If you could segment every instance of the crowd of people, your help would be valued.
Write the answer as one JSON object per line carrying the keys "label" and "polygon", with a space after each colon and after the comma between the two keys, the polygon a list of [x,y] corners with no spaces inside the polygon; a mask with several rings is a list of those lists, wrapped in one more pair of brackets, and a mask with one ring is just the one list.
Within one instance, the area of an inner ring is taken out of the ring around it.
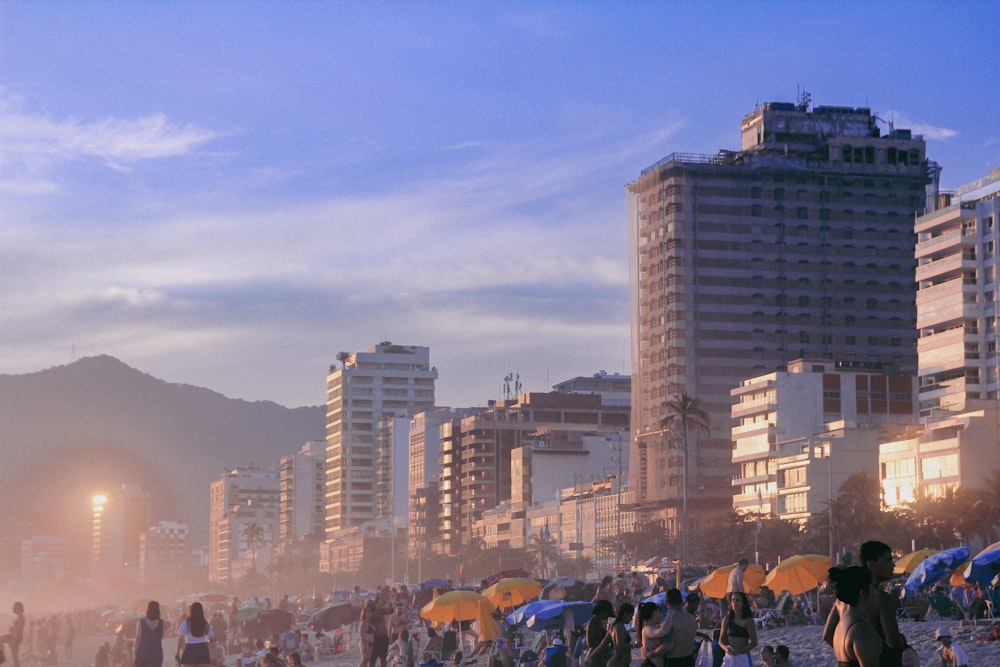
{"label": "crowd of people", "polygon": [[[94,659],[94,667],[163,667],[165,640],[176,641],[173,659],[179,666],[220,667],[233,655],[237,667],[295,667],[336,658],[356,648],[359,667],[459,666],[475,661],[482,667],[628,667],[637,658],[643,667],[752,667],[758,659],[766,667],[796,667],[791,649],[784,644],[759,646],[758,632],[772,617],[758,613],[776,606],[775,594],[763,586],[758,596],[745,593],[744,577],[749,563],[744,559],[731,571],[724,599],[703,598],[697,590],[683,593],[660,577],[650,586],[637,572],[604,577],[592,595],[592,615],[584,624],[554,626],[543,632],[525,632],[502,621],[511,608],[496,610],[500,636],[482,636],[475,626],[465,622],[432,624],[419,616],[418,609],[436,593],[452,587],[450,580],[433,592],[423,585],[411,590],[404,585],[364,591],[357,586],[339,601],[357,609],[356,615],[330,630],[304,625],[303,619],[333,599],[284,597],[276,604],[298,622],[265,640],[241,634],[241,610],[245,607],[271,609],[270,598],[258,598],[241,603],[236,599],[207,608],[199,601],[191,602],[173,627],[163,616],[158,601],[149,601],[143,616],[136,623],[131,641],[119,630],[114,643],[103,643]],[[913,618],[900,603],[891,548],[880,541],[862,543],[857,564],[848,560],[830,569],[828,583],[813,605],[806,596],[781,596],[780,623],[822,623],[821,639],[831,647],[838,667],[909,667],[919,664],[915,651],[900,630],[899,618]],[[0,639],[12,667],[19,667],[26,660],[32,664],[56,664],[60,645],[66,658],[71,658],[77,626],[72,615],[50,616],[27,621],[23,604],[15,602],[10,629]],[[919,603],[925,619],[972,623],[992,606],[987,590],[977,586],[936,586]],[[934,667],[971,667],[967,652],[946,626],[935,629]],[[1000,639],[999,625],[983,641]],[[650,600],[660,593],[663,601]]]}

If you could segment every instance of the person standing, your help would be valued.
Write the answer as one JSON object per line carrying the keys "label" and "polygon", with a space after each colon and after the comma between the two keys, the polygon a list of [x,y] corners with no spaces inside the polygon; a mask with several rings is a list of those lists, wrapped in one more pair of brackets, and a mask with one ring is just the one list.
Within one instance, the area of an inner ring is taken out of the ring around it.
{"label": "person standing", "polygon": [[73,644],[75,637],[75,628],[71,618],[67,618],[66,629],[66,634],[64,642],[64,651],[67,659],[72,659],[73,648]]}
{"label": "person standing", "polygon": [[10,647],[11,653],[11,663],[12,667],[20,667],[20,647],[24,638],[25,625],[26,621],[24,611],[24,606],[22,602],[18,601],[13,603],[12,610],[15,618],[10,627],[8,633],[0,638],[0,644],[6,644]]}
{"label": "person standing", "polygon": [[[870,611],[869,621],[887,646],[886,650],[882,651],[879,664],[883,667],[902,667],[902,655],[906,647],[905,640],[899,632],[897,616],[898,600],[885,591],[879,590],[875,607],[867,607]],[[861,565],[871,573],[877,586],[893,578],[894,561],[890,546],[880,541],[868,541],[861,545],[859,556]],[[833,647],[833,638],[845,607],[843,603],[835,603],[826,621],[823,634],[824,641]]]}
{"label": "person standing", "polygon": [[941,628],[935,631],[935,642],[942,644],[934,654],[940,659],[940,663],[942,667],[968,667],[968,657],[965,651],[960,645],[953,643],[951,634],[949,628]]}
{"label": "person standing", "polygon": [[749,565],[748,559],[744,558],[739,561],[737,565],[730,573],[727,585],[727,600],[732,604],[732,594],[737,592],[741,593],[745,593],[744,582],[745,573]]}
{"label": "person standing", "polygon": [[754,617],[747,596],[744,592],[732,592],[729,612],[723,618],[720,632],[719,643],[725,654],[722,665],[726,667],[750,667],[750,653],[758,644]]}
{"label": "person standing", "polygon": [[844,606],[830,642],[837,660],[838,667],[878,667],[880,663],[880,656],[890,649],[883,647],[883,641],[870,619],[878,610],[878,594],[874,584],[875,580],[871,571],[862,567],[850,567],[842,569],[834,567],[829,569],[829,578],[833,583],[836,597]]}
{"label": "person standing", "polygon": [[634,614],[634,606],[628,602],[620,604],[617,610],[615,621],[610,632],[613,649],[613,654],[607,663],[608,667],[629,667],[631,662],[632,638],[626,626],[631,622]]}
{"label": "person standing", "polygon": [[695,642],[697,630],[697,621],[694,615],[688,612],[684,606],[684,602],[681,592],[675,588],[668,590],[665,597],[668,614],[672,616],[671,630],[673,634],[672,646],[665,651],[665,667],[695,667]]}
{"label": "person standing", "polygon": [[188,617],[181,622],[178,633],[176,657],[177,662],[186,665],[197,665],[207,667],[211,662],[208,643],[212,636],[211,626],[205,616],[203,606],[199,601],[191,604]]}
{"label": "person standing", "polygon": [[594,603],[591,619],[587,623],[585,629],[585,639],[587,648],[583,660],[585,667],[606,667],[611,653],[612,638],[607,628],[607,620],[614,617],[613,607],[610,602],[603,600]]}
{"label": "person standing", "polygon": [[160,607],[158,601],[150,600],[147,605],[145,616],[137,620],[136,635],[134,649],[134,661],[135,667],[162,667],[163,659],[163,653],[162,642],[164,634],[164,622],[161,617]]}

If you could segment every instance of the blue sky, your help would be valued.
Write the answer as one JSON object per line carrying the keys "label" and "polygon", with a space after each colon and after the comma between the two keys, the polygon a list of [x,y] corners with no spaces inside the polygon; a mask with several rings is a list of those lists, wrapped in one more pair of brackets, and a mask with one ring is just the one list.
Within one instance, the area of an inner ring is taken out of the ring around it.
{"label": "blue sky", "polygon": [[671,152],[707,153],[739,147],[739,121],[760,101],[793,101],[801,85],[817,104],[868,106],[880,117],[923,134],[950,190],[1000,165],[999,11],[994,3],[740,2],[648,2],[99,2],[0,2],[0,373],[32,372],[88,355],[109,354],[163,379],[208,387],[230,396],[294,406],[323,403],[326,371],[339,351],[360,351],[381,340],[430,346],[442,405],[480,405],[499,394],[504,374],[517,369],[526,390],[545,391],[554,382],[599,371],[630,372],[625,187],[645,167]]}

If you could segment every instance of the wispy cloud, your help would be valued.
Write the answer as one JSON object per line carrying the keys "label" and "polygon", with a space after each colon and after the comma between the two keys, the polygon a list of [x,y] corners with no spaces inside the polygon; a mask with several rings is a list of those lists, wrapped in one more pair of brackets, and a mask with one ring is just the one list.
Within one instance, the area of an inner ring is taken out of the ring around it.
{"label": "wispy cloud", "polygon": [[138,162],[189,155],[220,134],[194,125],[171,121],[163,114],[153,114],[137,118],[106,117],[97,119],[53,118],[47,114],[30,110],[22,97],[0,87],[0,189],[23,194],[47,194],[55,189],[54,180],[49,177],[48,170],[61,164],[85,160],[95,160],[110,169],[123,170]]}
{"label": "wispy cloud", "polygon": [[927,140],[942,141],[946,141],[958,136],[959,132],[953,129],[937,126],[924,122],[912,120],[905,114],[901,112],[892,110],[881,111],[879,117],[887,121],[891,121],[896,128],[909,129],[915,134],[922,135]]}

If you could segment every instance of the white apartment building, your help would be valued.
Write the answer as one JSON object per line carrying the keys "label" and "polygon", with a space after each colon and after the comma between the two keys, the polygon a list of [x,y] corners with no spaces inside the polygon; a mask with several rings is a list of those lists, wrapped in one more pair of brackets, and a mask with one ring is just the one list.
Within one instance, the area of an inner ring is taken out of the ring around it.
{"label": "white apartment building", "polygon": [[306,442],[298,452],[281,458],[279,469],[280,492],[279,501],[279,538],[282,544],[293,542],[309,535],[322,540],[325,528],[324,521],[326,448],[324,441]]}
{"label": "white apartment building", "polygon": [[1000,242],[1000,167],[984,178],[939,197],[937,208],[915,219],[916,253],[919,407],[924,432],[918,436],[882,444],[881,477],[885,502],[890,505],[908,502],[920,496],[937,497],[960,487],[981,487],[1000,459],[1000,432],[997,425],[997,401],[1000,396],[1000,361],[997,354],[998,326],[997,300],[999,293],[997,247]]}
{"label": "white apartment building", "polygon": [[277,472],[247,467],[227,471],[211,484],[210,493],[209,538],[209,581],[222,583],[236,581],[251,571],[265,572],[279,537],[280,480]]}
{"label": "white apartment building", "polygon": [[916,381],[912,375],[892,374],[872,363],[805,359],[790,363],[787,371],[778,371],[747,379],[731,391],[734,447],[732,458],[739,471],[733,481],[735,489],[733,506],[737,511],[804,521],[810,513],[822,511],[848,477],[862,471],[875,478],[878,472],[879,443],[886,431],[902,431],[913,426],[916,416]]}
{"label": "white apartment building", "polygon": [[[392,519],[383,515],[393,501],[385,502],[386,482],[378,462],[394,460],[394,454],[385,452],[385,447],[397,447],[395,435],[388,444],[384,438],[387,418],[408,417],[433,408],[437,369],[430,366],[430,348],[384,342],[345,358],[341,367],[332,369],[327,379],[327,450],[325,496],[325,537],[328,548],[340,532],[349,533],[370,521]],[[321,570],[336,571],[339,565],[332,562],[327,548],[327,556],[321,559]],[[408,467],[404,467],[403,474],[408,474]]]}

